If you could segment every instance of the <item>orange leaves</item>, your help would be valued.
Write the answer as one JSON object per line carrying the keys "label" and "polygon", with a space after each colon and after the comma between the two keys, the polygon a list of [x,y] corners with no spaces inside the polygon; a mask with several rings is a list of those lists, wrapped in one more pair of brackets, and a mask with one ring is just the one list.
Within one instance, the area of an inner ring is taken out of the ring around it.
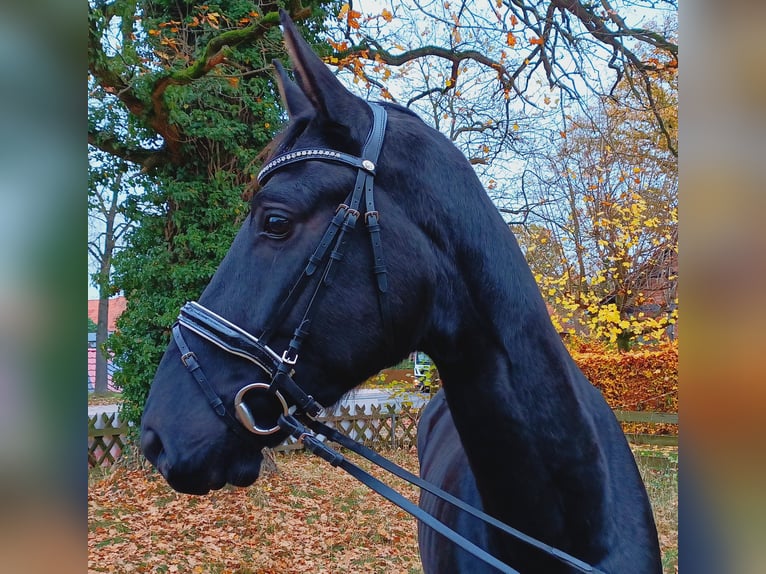
{"label": "orange leaves", "polygon": [[[419,568],[416,521],[355,482],[353,478],[332,468],[321,460],[300,454],[278,455],[279,474],[261,477],[255,485],[245,489],[226,488],[201,497],[192,497],[173,492],[155,471],[117,468],[105,479],[90,481],[88,497],[88,561],[93,571],[114,572],[257,572],[273,574],[288,572],[409,572]],[[417,464],[414,452],[397,451],[392,454],[395,461],[415,471]],[[413,500],[417,500],[417,489],[396,486]]]}
{"label": "orange leaves", "polygon": [[359,12],[351,9],[349,4],[347,3],[341,7],[341,9],[338,14],[337,19],[341,21],[345,20],[350,28],[355,29],[359,29],[360,27],[359,19],[363,15]]}
{"label": "orange leaves", "polygon": [[517,44],[517,40],[516,38],[512,32],[508,32],[506,36],[506,43],[509,47],[513,47]]}
{"label": "orange leaves", "polygon": [[545,41],[541,38],[531,38],[528,42],[532,45],[542,45],[544,42]]}
{"label": "orange leaves", "polygon": [[339,52],[342,52],[348,49],[348,42],[346,41],[337,42],[330,38],[327,41],[333,49]]}
{"label": "orange leaves", "polygon": [[678,412],[678,346],[669,344],[650,350],[618,354],[605,352],[601,349],[592,350],[586,347],[581,350],[573,349],[572,354],[577,364],[592,384],[600,389],[612,408],[626,410],[643,410],[661,412]]}
{"label": "orange leaves", "polygon": [[393,15],[388,9],[384,9],[381,13],[381,17],[387,22],[391,22],[393,19]]}

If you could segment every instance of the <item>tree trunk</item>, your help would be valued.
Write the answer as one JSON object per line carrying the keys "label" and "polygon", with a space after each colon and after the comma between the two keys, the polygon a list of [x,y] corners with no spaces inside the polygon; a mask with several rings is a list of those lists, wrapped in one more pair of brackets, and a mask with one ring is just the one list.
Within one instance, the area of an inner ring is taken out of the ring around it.
{"label": "tree trunk", "polygon": [[100,297],[98,307],[98,316],[96,336],[96,372],[94,388],[94,394],[105,394],[108,390],[107,351],[106,346],[106,342],[108,335],[108,318],[109,300],[103,293],[104,290],[100,290]]}

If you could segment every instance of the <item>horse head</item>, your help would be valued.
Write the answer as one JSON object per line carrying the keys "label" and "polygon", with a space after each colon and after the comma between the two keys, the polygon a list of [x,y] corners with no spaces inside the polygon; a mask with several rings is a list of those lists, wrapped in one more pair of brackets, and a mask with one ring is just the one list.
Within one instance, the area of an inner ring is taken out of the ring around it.
{"label": "horse head", "polygon": [[[278,445],[285,437],[285,432],[251,432],[274,427],[281,412],[297,404],[304,410],[318,404],[330,406],[376,371],[400,360],[423,340],[435,299],[435,285],[446,280],[435,261],[438,250],[434,242],[440,205],[429,190],[442,188],[450,176],[433,172],[431,167],[452,157],[466,177],[474,177],[464,157],[445,139],[405,109],[392,105],[374,107],[346,90],[301,37],[286,14],[281,15],[286,44],[294,69],[294,83],[277,62],[278,83],[290,120],[260,178],[262,185],[253,198],[250,213],[213,278],[196,304],[185,306],[153,381],[142,418],[142,450],[176,490],[201,494],[229,483],[245,487],[257,479],[263,447]],[[276,393],[272,385],[277,370],[290,386]]]}

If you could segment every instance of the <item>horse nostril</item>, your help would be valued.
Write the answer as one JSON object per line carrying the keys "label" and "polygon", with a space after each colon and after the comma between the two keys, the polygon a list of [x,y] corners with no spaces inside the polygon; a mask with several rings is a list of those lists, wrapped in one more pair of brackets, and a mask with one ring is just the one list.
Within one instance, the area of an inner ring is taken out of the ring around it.
{"label": "horse nostril", "polygon": [[156,466],[157,460],[160,454],[163,450],[163,446],[159,435],[153,430],[149,428],[142,429],[140,445],[141,450],[144,455],[152,464]]}

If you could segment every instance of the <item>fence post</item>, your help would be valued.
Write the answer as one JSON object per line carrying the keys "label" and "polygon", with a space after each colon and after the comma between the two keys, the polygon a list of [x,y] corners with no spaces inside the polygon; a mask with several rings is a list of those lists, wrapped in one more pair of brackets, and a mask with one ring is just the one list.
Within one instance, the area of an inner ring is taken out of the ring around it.
{"label": "fence post", "polygon": [[396,434],[396,428],[397,414],[392,407],[390,411],[392,421],[391,424],[391,449],[397,449]]}

